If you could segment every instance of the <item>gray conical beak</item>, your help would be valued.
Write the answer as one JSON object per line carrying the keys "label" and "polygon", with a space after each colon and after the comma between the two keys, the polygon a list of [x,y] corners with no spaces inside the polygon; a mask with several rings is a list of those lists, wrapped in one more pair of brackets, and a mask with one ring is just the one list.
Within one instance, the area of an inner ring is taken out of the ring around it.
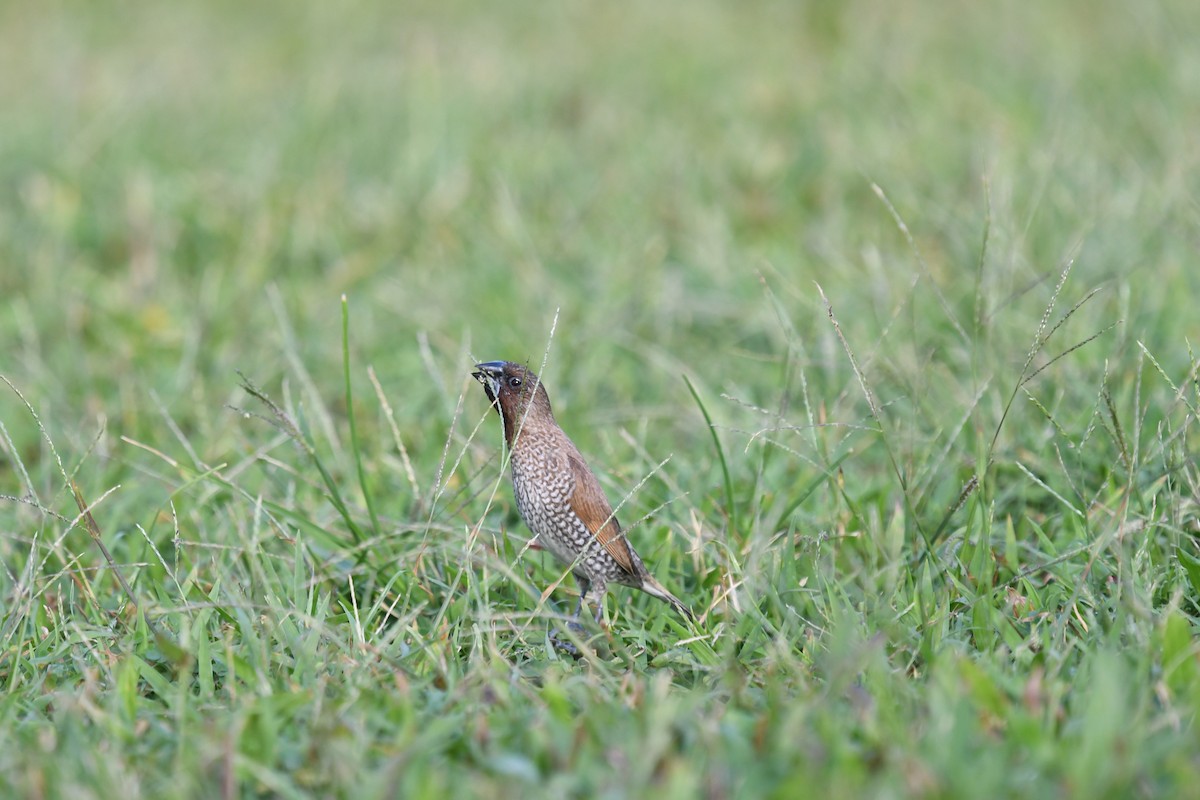
{"label": "gray conical beak", "polygon": [[490,402],[494,403],[499,394],[500,384],[500,379],[503,373],[506,362],[502,361],[491,361],[476,364],[477,371],[472,372],[472,376],[482,384]]}
{"label": "gray conical beak", "polygon": [[482,372],[494,378],[498,378],[503,372],[507,362],[503,361],[491,361],[476,364],[475,367],[480,371],[472,373],[477,378],[481,377]]}

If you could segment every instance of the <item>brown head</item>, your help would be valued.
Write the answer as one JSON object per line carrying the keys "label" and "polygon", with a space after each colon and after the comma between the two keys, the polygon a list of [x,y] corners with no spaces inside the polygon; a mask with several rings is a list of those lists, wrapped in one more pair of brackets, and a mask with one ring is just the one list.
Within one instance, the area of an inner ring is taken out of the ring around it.
{"label": "brown head", "polygon": [[498,410],[503,419],[506,440],[511,448],[517,431],[526,426],[533,427],[547,423],[556,425],[548,396],[538,376],[526,367],[518,363],[505,361],[492,361],[476,364],[477,371],[471,373],[482,385],[489,400]]}

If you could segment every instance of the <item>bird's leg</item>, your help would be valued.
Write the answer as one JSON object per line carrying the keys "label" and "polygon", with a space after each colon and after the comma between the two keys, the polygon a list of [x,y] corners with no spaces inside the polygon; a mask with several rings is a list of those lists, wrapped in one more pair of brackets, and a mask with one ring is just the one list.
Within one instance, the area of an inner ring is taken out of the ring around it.
{"label": "bird's leg", "polygon": [[569,623],[569,627],[574,630],[579,631],[583,629],[578,621],[584,606],[587,595],[591,587],[591,582],[588,578],[576,575],[576,581],[579,586],[580,592],[578,603]]}
{"label": "bird's leg", "polygon": [[[575,610],[567,623],[567,628],[574,633],[582,637],[584,629],[578,620],[584,606],[585,600],[591,586],[591,581],[576,574],[576,581],[579,586],[580,592],[579,599]],[[576,658],[581,656],[579,649],[571,642],[562,638],[556,632],[551,634],[551,641],[556,648]]]}

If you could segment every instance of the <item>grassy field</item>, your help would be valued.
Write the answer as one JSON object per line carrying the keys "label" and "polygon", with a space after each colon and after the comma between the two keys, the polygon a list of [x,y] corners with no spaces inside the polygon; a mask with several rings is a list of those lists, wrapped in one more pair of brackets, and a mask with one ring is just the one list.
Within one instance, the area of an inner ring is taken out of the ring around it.
{"label": "grassy field", "polygon": [[[0,796],[33,798],[386,797],[1200,797],[1200,471],[1196,459],[1200,317],[1200,9],[1193,2],[931,3],[391,3],[8,3],[0,9],[0,448]],[[505,358],[541,367],[561,422],[593,464],[648,566],[699,615],[693,626],[647,595],[615,588],[586,656],[575,662],[549,645],[576,597],[570,576],[527,542],[508,485],[499,421],[468,374],[474,361]]]}

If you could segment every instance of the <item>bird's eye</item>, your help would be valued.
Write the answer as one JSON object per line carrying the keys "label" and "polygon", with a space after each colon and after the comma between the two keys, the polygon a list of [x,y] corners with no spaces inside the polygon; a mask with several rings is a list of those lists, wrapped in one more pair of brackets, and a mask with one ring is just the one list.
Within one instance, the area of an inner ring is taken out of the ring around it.
{"label": "bird's eye", "polygon": [[520,378],[513,376],[508,379],[508,385],[512,388],[516,388],[520,386],[522,382]]}

